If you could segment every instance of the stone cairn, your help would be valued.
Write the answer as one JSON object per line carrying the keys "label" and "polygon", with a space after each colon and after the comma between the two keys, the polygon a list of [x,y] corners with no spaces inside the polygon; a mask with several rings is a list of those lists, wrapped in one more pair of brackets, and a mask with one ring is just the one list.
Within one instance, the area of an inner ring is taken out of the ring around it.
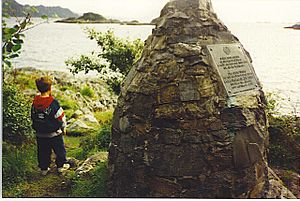
{"label": "stone cairn", "polygon": [[[268,142],[267,120],[264,108],[266,102],[258,80],[253,90],[240,91],[232,96],[226,87],[214,63],[208,45],[225,44],[238,44],[250,64],[251,59],[238,40],[217,17],[212,8],[210,0],[175,0],[169,2],[163,9],[151,36],[146,41],[142,56],[138,63],[132,68],[124,83],[113,118],[112,135],[112,141],[109,151],[109,196],[114,197],[179,197],[206,198],[261,198],[294,197],[283,185],[278,178],[268,167],[266,159],[266,149]],[[252,67],[252,76],[257,78]]]}

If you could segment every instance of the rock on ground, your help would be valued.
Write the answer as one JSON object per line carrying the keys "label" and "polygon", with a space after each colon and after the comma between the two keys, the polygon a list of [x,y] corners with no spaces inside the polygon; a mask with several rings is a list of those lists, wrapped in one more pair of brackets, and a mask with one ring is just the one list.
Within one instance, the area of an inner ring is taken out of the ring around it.
{"label": "rock on ground", "polygon": [[75,173],[78,175],[86,174],[96,167],[98,163],[105,162],[107,159],[108,153],[106,152],[99,152],[90,157],[86,159],[82,165],[76,169]]}

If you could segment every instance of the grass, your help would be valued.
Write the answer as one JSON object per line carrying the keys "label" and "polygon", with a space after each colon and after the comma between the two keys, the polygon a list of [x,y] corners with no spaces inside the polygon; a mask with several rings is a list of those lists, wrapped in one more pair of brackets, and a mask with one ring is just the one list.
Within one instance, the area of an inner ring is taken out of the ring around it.
{"label": "grass", "polygon": [[81,137],[68,136],[64,136],[64,139],[65,147],[67,151],[67,157],[73,157],[77,159],[82,159],[82,153],[83,151],[81,147],[80,148],[80,143],[82,139]]}
{"label": "grass", "polygon": [[2,187],[4,197],[18,197],[23,194],[23,190],[19,185],[27,181],[30,181],[35,178],[35,174],[37,170],[37,153],[35,144],[31,144],[26,146],[20,147],[16,147],[4,142],[3,142],[2,146],[3,150],[2,155]]}
{"label": "grass", "polygon": [[76,91],[76,90],[73,86],[67,85],[63,86],[62,87],[61,85],[60,90],[64,92],[68,90],[71,91]]}
{"label": "grass", "polygon": [[[107,185],[108,175],[107,162],[103,162],[105,163],[100,163],[97,167],[88,174],[81,177],[77,177],[74,171],[70,171],[67,176],[66,176],[70,183],[70,187],[67,187],[67,190],[65,190],[65,194],[67,193],[69,197],[82,197],[86,198],[91,197],[107,197]],[[83,160],[97,152],[97,149],[89,147],[83,145],[85,140],[89,141],[89,140],[92,136],[80,137],[64,136],[64,140],[67,151],[67,157],[74,157],[80,160]],[[95,145],[91,145],[92,147]],[[58,197],[58,195],[55,196]]]}
{"label": "grass", "polygon": [[94,115],[95,117],[101,125],[102,125],[106,124],[111,123],[113,115],[113,110],[107,110],[109,111],[99,112],[95,112]]}
{"label": "grass", "polygon": [[34,198],[39,197],[69,197],[70,191],[70,187],[71,189],[70,183],[67,178],[60,176],[55,173],[51,173],[46,176],[41,176],[39,172],[36,171],[34,175],[35,179],[30,181],[24,181],[15,186],[14,186],[8,191],[4,191],[3,193],[3,197],[10,198],[14,197],[15,198],[30,197]]}
{"label": "grass", "polygon": [[79,107],[77,103],[78,102],[65,96],[61,94],[56,94],[55,97],[59,102],[62,108],[65,110],[71,109],[74,110],[78,109]]}
{"label": "grass", "polygon": [[95,96],[95,92],[94,91],[91,87],[87,86],[84,86],[80,91],[80,93],[84,96],[91,98],[93,98]]}
{"label": "grass", "polygon": [[[3,165],[4,170],[3,173],[3,192],[2,196],[7,198],[36,197],[106,197],[106,187],[108,171],[107,168],[107,163],[100,163],[91,173],[79,178],[75,174],[74,170],[70,170],[66,176],[60,176],[55,173],[53,167],[50,174],[46,176],[41,176],[37,166],[36,151],[35,145],[24,148],[22,150],[14,149],[10,146],[4,144]],[[76,137],[64,136],[65,147],[66,147],[68,157],[74,157],[80,160],[84,160],[95,152],[95,150],[84,150],[81,144],[84,137]],[[11,181],[12,177],[16,180]]]}
{"label": "grass", "polygon": [[2,183],[3,189],[4,191],[14,185],[25,180],[26,180],[30,179],[37,167],[37,153],[35,144],[30,145],[22,147],[16,147],[11,145],[7,143],[3,143],[2,148],[3,148],[2,157]]}
{"label": "grass", "polygon": [[[68,128],[67,131],[67,135],[69,136],[73,136],[77,137],[82,136],[88,136],[93,134],[97,129],[98,128],[92,128],[92,127],[89,129],[76,129],[75,131],[75,129],[71,131]],[[86,124],[89,126],[92,124]]]}
{"label": "grass", "polygon": [[103,163],[101,163],[92,171],[88,174],[83,177],[76,178],[78,177],[73,177],[73,184],[71,192],[70,197],[85,197],[83,198],[90,197],[95,197],[99,198],[103,197],[107,197],[107,189],[108,173],[107,162]]}
{"label": "grass", "polygon": [[69,98],[64,95],[60,94],[55,94],[55,96],[54,97],[59,101],[60,105],[64,110],[66,117],[69,119],[79,107],[77,103],[78,102],[74,100]]}
{"label": "grass", "polygon": [[32,89],[36,90],[36,86],[35,81],[39,76],[36,74],[30,74],[22,72],[18,72],[16,76],[15,77],[15,83],[18,84],[21,89]]}

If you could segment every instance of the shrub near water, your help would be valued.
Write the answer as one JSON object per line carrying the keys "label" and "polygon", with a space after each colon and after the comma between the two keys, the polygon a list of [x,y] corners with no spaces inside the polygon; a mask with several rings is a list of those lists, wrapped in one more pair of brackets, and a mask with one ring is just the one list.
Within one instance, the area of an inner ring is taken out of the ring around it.
{"label": "shrub near water", "polygon": [[33,140],[33,131],[31,127],[30,110],[31,106],[29,101],[16,86],[10,83],[9,84],[4,82],[3,85],[3,137],[4,141],[8,142],[15,145],[20,145]]}
{"label": "shrub near water", "polygon": [[2,157],[3,189],[5,190],[9,188],[14,184],[22,181],[28,178],[36,165],[36,154],[35,145],[31,145],[34,143],[34,137],[33,131],[31,127],[30,112],[30,108],[31,106],[30,102],[14,84],[3,82],[3,132]]}
{"label": "shrub near water", "polygon": [[267,99],[267,106],[266,110],[269,123],[269,135],[270,139],[268,157],[268,161],[270,165],[281,167],[281,168],[293,170],[299,173],[300,147],[300,118],[293,115],[284,116],[279,114],[278,109],[279,105],[277,100],[284,100],[277,94],[271,93],[267,93],[266,97]]}
{"label": "shrub near water", "polygon": [[269,129],[270,137],[270,141],[268,159],[270,164],[273,165],[283,167],[288,169],[293,170],[299,173],[300,149],[300,127],[299,123],[300,119],[292,116],[283,116],[279,117],[269,117],[270,126]]}
{"label": "shrub near water", "polygon": [[116,36],[113,31],[109,30],[106,32],[98,32],[94,29],[90,28],[85,28],[89,38],[96,41],[99,47],[99,51],[93,52],[90,56],[82,55],[77,59],[72,58],[67,60],[65,64],[71,67],[70,70],[74,75],[82,71],[86,73],[94,70],[98,71],[100,78],[106,82],[110,88],[114,93],[119,94],[120,92],[120,87],[123,80],[132,67],[135,62],[140,58],[144,45],[144,44],[139,38],[133,41],[125,40]]}

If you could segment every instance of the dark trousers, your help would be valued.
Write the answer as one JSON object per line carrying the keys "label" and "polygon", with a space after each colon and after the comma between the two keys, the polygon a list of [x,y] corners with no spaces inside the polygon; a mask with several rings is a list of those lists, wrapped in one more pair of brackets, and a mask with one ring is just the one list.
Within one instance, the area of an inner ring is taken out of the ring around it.
{"label": "dark trousers", "polygon": [[51,138],[41,138],[37,137],[38,158],[38,167],[42,169],[40,170],[45,170],[50,166],[52,149],[56,155],[56,160],[55,162],[57,166],[57,168],[59,168],[63,166],[63,164],[67,162],[66,157],[66,151],[65,149],[62,135]]}

